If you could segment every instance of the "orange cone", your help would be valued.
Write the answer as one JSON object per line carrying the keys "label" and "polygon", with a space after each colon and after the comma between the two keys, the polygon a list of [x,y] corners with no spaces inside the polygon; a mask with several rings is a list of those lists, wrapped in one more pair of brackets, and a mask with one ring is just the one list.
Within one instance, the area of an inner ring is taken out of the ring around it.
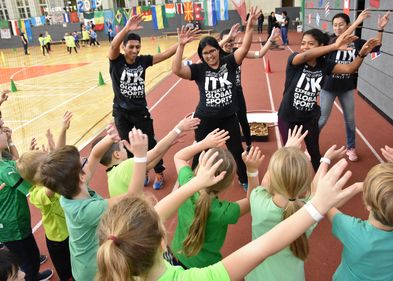
{"label": "orange cone", "polygon": [[272,73],[270,65],[270,62],[268,58],[266,62],[265,72],[268,73]]}

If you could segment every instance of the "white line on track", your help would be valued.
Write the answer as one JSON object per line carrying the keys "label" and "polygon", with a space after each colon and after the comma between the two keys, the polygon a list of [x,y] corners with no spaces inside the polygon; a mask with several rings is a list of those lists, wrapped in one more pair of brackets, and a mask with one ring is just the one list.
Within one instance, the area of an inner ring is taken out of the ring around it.
{"label": "white line on track", "polygon": [[[356,132],[359,136],[364,142],[377,159],[380,163],[384,163],[384,161],[381,157],[377,152],[376,150],[371,144],[361,131],[356,127]],[[343,112],[341,108],[337,102],[335,100],[334,104],[335,106],[339,111],[343,116]],[[288,45],[287,47],[290,52],[294,53],[294,52]]]}
{"label": "white line on track", "polygon": [[154,108],[159,105],[159,104],[166,96],[170,94],[170,92],[184,79],[180,78],[172,85],[172,87],[168,89],[166,93],[149,109],[149,112],[153,111]]}

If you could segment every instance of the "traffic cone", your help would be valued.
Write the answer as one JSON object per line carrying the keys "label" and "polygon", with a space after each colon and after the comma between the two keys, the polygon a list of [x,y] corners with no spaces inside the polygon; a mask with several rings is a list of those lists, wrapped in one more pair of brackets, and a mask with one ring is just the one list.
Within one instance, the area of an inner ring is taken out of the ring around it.
{"label": "traffic cone", "polygon": [[266,62],[265,72],[268,73],[272,73],[270,65],[270,62],[268,58]]}
{"label": "traffic cone", "polygon": [[102,74],[103,73],[99,72],[98,83],[99,86],[101,86],[105,85],[104,78],[103,80]]}
{"label": "traffic cone", "polygon": [[157,53],[161,53],[161,50],[159,44],[157,47]]}
{"label": "traffic cone", "polygon": [[17,89],[15,84],[13,80],[11,78],[10,84],[11,82],[11,92],[17,92]]}

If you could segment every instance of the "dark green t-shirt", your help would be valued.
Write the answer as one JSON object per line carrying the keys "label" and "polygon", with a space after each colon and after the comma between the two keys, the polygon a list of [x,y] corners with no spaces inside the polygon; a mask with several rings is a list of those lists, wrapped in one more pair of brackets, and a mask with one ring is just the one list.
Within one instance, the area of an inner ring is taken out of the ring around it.
{"label": "dark green t-shirt", "polygon": [[25,238],[32,233],[31,227],[30,212],[26,196],[27,196],[31,184],[23,180],[16,169],[15,161],[1,159],[0,162],[0,183],[6,183],[5,187],[0,192],[0,241],[5,242],[21,240]]}
{"label": "dark green t-shirt", "polygon": [[[236,224],[240,216],[240,207],[238,203],[221,200],[217,198],[212,199],[211,205],[205,231],[205,240],[201,250],[197,255],[190,257],[186,257],[182,252],[182,248],[183,242],[187,236],[191,225],[195,216],[195,205],[199,197],[199,193],[197,192],[190,197],[178,210],[178,223],[172,243],[172,249],[176,257],[187,267],[196,267],[200,268],[215,264],[221,260],[222,256],[220,252],[226,237],[228,224]],[[180,186],[185,184],[195,176],[190,166],[185,166],[180,169],[178,179]]]}

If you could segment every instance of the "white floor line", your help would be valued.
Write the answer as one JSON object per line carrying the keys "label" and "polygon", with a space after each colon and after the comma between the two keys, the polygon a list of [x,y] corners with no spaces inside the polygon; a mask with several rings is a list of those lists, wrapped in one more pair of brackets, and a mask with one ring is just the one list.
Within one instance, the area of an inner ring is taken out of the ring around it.
{"label": "white floor line", "polygon": [[[267,84],[269,96],[269,99],[271,107],[272,112],[274,112],[276,111],[273,98],[272,92],[269,75],[268,75],[265,70],[265,73]],[[277,148],[281,148],[282,146],[281,136],[279,132],[278,126],[279,125],[275,126],[275,132],[276,138]],[[264,56],[263,59],[264,67],[266,70],[266,60]]]}
{"label": "white floor line", "polygon": [[149,109],[149,112],[152,112],[155,107],[159,105],[159,104],[166,96],[170,94],[170,93],[182,80],[182,78],[179,78],[172,86],[172,87],[168,89],[166,93]]}
{"label": "white floor line", "polygon": [[[377,159],[380,163],[384,163],[384,161],[380,155],[378,154],[376,150],[371,144],[361,131],[356,127],[356,132],[359,136],[364,142]],[[337,102],[335,100],[334,104],[335,106],[339,111],[343,116],[343,112],[341,108]],[[293,54],[294,52],[288,45],[287,47]]]}

